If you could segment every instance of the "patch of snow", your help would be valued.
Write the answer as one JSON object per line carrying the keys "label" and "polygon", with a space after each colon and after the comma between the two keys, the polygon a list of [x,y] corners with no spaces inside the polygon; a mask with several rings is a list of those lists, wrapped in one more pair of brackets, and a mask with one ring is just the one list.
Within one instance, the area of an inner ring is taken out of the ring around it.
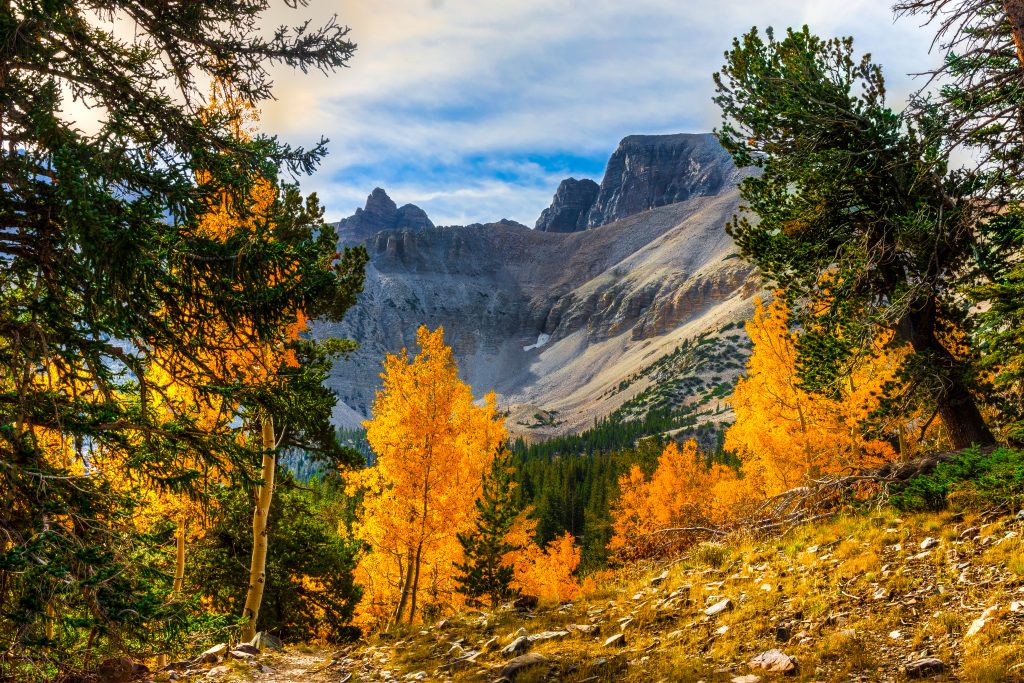
{"label": "patch of snow", "polygon": [[544,346],[550,339],[550,335],[542,333],[538,335],[537,342],[534,344],[522,347],[524,351],[529,351]]}

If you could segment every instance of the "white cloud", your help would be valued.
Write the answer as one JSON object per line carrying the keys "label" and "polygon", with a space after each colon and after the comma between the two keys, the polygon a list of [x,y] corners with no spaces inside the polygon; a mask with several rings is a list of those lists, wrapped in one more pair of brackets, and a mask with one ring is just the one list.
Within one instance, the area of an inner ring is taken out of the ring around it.
{"label": "white cloud", "polygon": [[891,100],[898,105],[916,86],[906,74],[924,70],[938,58],[928,54],[931,33],[911,19],[894,23],[888,3],[877,0],[689,0],[380,0],[362,1],[315,2],[292,12],[277,5],[270,22],[295,24],[310,15],[319,23],[336,13],[359,47],[349,68],[330,75],[275,71],[276,100],[263,106],[263,127],[295,144],[309,145],[323,135],[331,139],[330,155],[316,176],[303,180],[304,187],[319,192],[332,220],[350,214],[376,185],[384,186],[396,201],[420,203],[437,223],[482,222],[507,217],[531,224],[549,201],[560,178],[600,164],[623,136],[635,133],[708,131],[718,123],[710,74],[719,67],[732,38],[754,26],[783,28],[807,23],[818,34],[853,34],[858,50],[870,52],[886,69]]}

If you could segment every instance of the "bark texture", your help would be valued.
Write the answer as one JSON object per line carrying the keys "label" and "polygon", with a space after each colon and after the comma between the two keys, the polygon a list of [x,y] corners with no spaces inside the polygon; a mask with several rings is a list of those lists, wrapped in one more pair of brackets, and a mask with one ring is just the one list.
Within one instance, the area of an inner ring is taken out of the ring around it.
{"label": "bark texture", "polygon": [[267,530],[269,510],[273,492],[276,463],[276,444],[272,417],[268,415],[262,419],[261,427],[262,443],[264,450],[262,465],[262,482],[257,491],[257,500],[253,518],[253,548],[248,589],[242,617],[246,620],[241,637],[244,642],[254,638],[266,580],[265,570],[268,545]]}

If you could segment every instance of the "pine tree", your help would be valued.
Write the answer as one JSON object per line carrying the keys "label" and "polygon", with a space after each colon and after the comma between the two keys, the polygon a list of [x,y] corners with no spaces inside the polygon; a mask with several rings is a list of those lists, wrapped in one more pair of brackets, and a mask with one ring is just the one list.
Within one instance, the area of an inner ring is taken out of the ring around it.
{"label": "pine tree", "polygon": [[994,442],[973,393],[980,383],[969,345],[964,353],[950,342],[950,333],[964,328],[967,313],[961,298],[962,274],[969,268],[978,244],[976,222],[983,205],[973,194],[978,180],[970,173],[950,169],[939,118],[929,114],[896,113],[886,105],[882,69],[867,56],[856,57],[851,39],[822,40],[804,27],[777,39],[770,29],[762,36],[755,28],[734,42],[721,72],[715,75],[718,103],[725,117],[718,138],[740,166],[759,166],[763,171],[741,181],[740,193],[751,212],[736,218],[728,228],[743,256],[757,265],[766,278],[782,287],[798,324],[804,328],[799,350],[800,384],[818,393],[830,394],[843,384],[856,359],[871,353],[881,335],[895,333],[894,341],[911,346],[901,370],[917,401],[928,404],[939,415],[955,448]]}
{"label": "pine tree", "polygon": [[[271,136],[237,137],[230,115],[207,112],[202,91],[211,79],[230,83],[244,100],[255,104],[271,97],[270,64],[329,71],[344,65],[355,48],[337,22],[264,32],[268,4],[217,0],[184,6],[149,0],[14,2],[0,10],[0,101],[0,164],[5,181],[0,204],[0,500],[0,678],[43,677],[101,659],[104,651],[150,652],[163,635],[181,637],[185,614],[158,570],[162,550],[129,523],[147,504],[143,489],[201,497],[208,473],[236,471],[252,482],[254,450],[221,421],[215,429],[165,399],[167,387],[151,381],[153,364],[170,356],[203,363],[196,351],[224,329],[246,329],[259,347],[280,343],[300,310],[310,317],[341,314],[361,288],[362,253],[340,256],[315,200],[279,180],[283,172],[310,173],[326,151],[323,142],[308,150],[290,148]],[[254,389],[206,363],[201,377],[182,377],[210,404],[257,406],[287,421],[290,441],[323,430],[330,415],[330,397],[321,386],[326,350],[300,339],[293,350],[313,364],[291,369],[296,380]],[[210,207],[228,196],[240,208],[261,178],[271,185],[264,216],[243,212],[256,223],[253,230],[230,229],[215,238],[201,224]],[[91,133],[68,113],[70,101],[84,102],[94,119]]]}
{"label": "pine tree", "polygon": [[979,219],[978,234],[981,239],[976,268],[977,283],[970,291],[977,304],[975,336],[983,353],[982,364],[993,376],[994,389],[991,403],[998,407],[1006,439],[1024,444],[1024,263],[1019,256],[1024,250],[1024,185],[1019,181],[1024,173],[1024,91],[1020,86],[1024,73],[1024,4],[1018,0],[902,0],[894,6],[898,14],[919,15],[935,28],[935,44],[946,54],[944,62],[932,74],[942,87],[936,90],[938,97],[912,103],[919,109],[938,108],[944,115],[943,131],[952,146],[969,148],[971,156],[980,160],[977,204],[988,212]]}
{"label": "pine tree", "polygon": [[495,608],[500,601],[509,599],[517,593],[511,586],[514,576],[514,569],[503,561],[504,556],[517,548],[507,539],[517,515],[513,502],[514,485],[511,464],[511,455],[503,445],[493,460],[490,471],[483,479],[481,496],[476,500],[477,519],[471,532],[457,534],[463,550],[465,562],[455,565],[460,574],[456,579],[463,594],[470,599],[489,597],[491,609]]}

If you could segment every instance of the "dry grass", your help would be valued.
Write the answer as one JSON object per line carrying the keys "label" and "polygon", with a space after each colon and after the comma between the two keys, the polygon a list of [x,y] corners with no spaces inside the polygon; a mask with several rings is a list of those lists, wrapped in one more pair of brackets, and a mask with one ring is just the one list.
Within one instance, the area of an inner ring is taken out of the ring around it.
{"label": "dry grass", "polygon": [[[749,672],[748,659],[776,646],[801,662],[795,681],[851,680],[902,680],[902,664],[924,652],[943,658],[957,679],[968,681],[1024,681],[1024,612],[1005,614],[983,638],[964,643],[966,628],[988,605],[1024,601],[1024,545],[1021,540],[1024,524],[1007,517],[983,527],[978,539],[960,537],[965,528],[982,525],[974,518],[952,515],[905,515],[883,509],[798,528],[783,537],[700,544],[673,562],[620,569],[595,592],[568,606],[548,605],[527,616],[506,610],[453,617],[445,628],[414,629],[397,635],[388,667],[399,677],[420,670],[436,678],[455,640],[474,650],[496,635],[500,646],[508,644],[519,627],[532,634],[580,624],[597,624],[600,635],[573,633],[565,638],[535,642],[530,650],[546,655],[548,662],[518,677],[516,681],[718,681]],[[452,677],[456,681],[490,681],[509,657],[492,650]],[[626,619],[624,648],[604,648],[603,643]],[[713,617],[702,610],[721,598],[729,598],[732,608]],[[919,545],[927,535],[941,540],[938,546],[923,552]],[[667,568],[669,578],[654,588],[649,581]]]}

